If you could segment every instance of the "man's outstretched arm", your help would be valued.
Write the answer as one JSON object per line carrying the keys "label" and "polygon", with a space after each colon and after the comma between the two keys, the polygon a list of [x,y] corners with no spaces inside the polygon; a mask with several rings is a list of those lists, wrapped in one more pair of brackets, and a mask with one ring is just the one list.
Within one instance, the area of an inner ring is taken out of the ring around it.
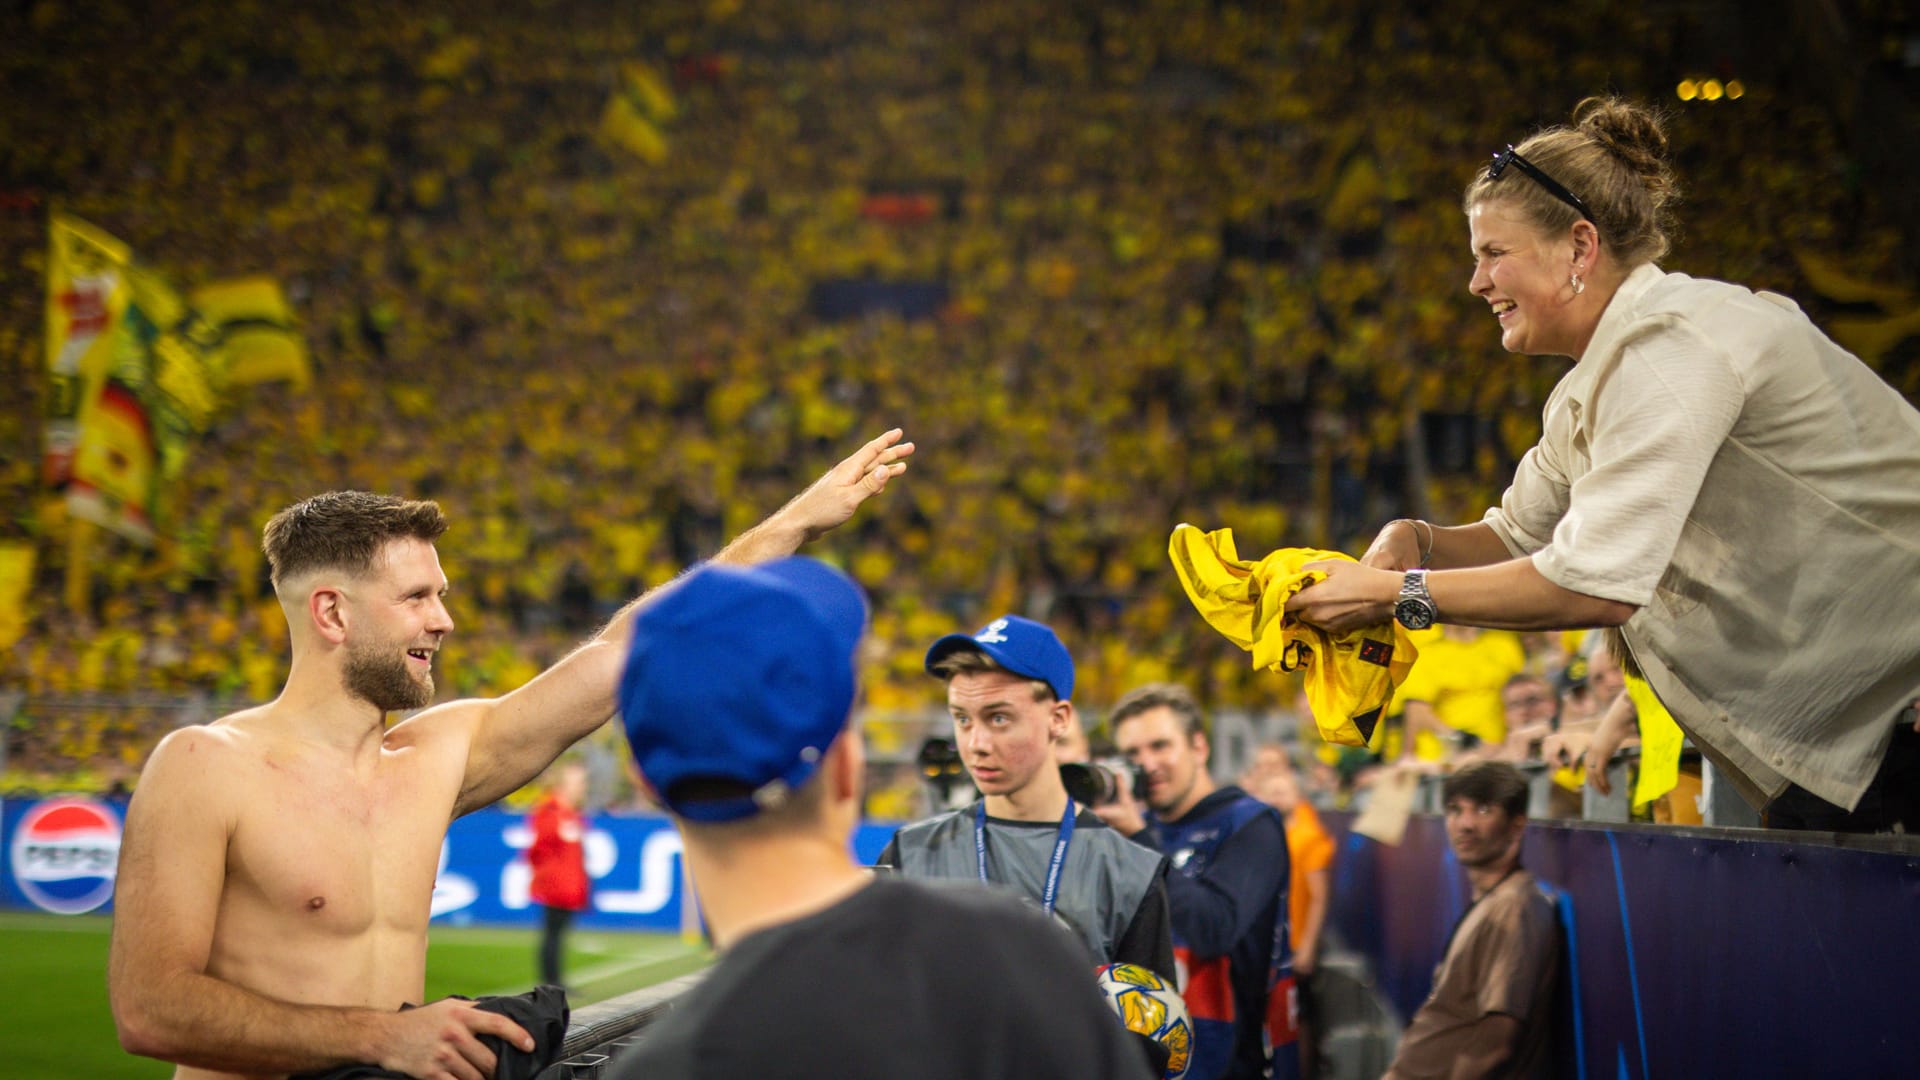
{"label": "man's outstretched arm", "polygon": [[[569,656],[522,687],[496,700],[455,702],[406,723],[451,726],[456,733],[472,725],[465,776],[455,816],[485,806],[529,781],[569,746],[599,726],[615,712],[615,692],[630,635],[631,613],[651,592],[626,605],[602,631]],[[784,557],[850,519],[865,501],[885,490],[889,483],[904,472],[915,444],[902,441],[902,431],[895,428],[864,444],[769,517],[727,545],[713,561],[746,565]]]}

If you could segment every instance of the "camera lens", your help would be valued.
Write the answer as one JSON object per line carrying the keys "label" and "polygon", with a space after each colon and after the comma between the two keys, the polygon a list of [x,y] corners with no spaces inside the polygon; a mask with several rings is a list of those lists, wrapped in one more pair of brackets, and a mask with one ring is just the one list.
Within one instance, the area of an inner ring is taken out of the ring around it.
{"label": "camera lens", "polygon": [[1084,806],[1100,805],[1110,800],[1115,794],[1110,776],[1105,769],[1093,764],[1069,763],[1058,766],[1063,786],[1070,798]]}

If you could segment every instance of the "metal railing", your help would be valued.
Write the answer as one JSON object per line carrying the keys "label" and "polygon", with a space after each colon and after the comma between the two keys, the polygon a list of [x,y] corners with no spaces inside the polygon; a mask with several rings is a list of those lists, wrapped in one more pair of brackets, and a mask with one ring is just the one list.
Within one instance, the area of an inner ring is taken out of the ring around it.
{"label": "metal railing", "polygon": [[[1633,779],[1639,762],[1638,747],[1627,747],[1616,753],[1605,767],[1610,791],[1604,794],[1590,784],[1583,784],[1580,791],[1581,812],[1578,819],[1592,822],[1626,824],[1632,822]],[[1702,825],[1735,828],[1760,826],[1760,814],[1743,799],[1732,784],[1719,777],[1711,761],[1700,759],[1702,787],[1698,802]],[[1516,767],[1527,779],[1529,787],[1528,817],[1538,820],[1559,817],[1553,803],[1556,767],[1542,761],[1516,763]],[[1411,805],[1414,812],[1436,814],[1443,812],[1442,788],[1445,778],[1443,774],[1422,774]]]}

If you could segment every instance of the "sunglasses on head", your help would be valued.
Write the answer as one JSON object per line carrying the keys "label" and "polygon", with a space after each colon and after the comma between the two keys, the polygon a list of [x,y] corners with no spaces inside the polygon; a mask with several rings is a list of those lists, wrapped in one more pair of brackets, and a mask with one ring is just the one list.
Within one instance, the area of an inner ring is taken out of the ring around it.
{"label": "sunglasses on head", "polygon": [[1519,154],[1510,143],[1504,150],[1494,153],[1488,171],[1489,179],[1499,179],[1509,165],[1513,165],[1530,177],[1551,195],[1573,208],[1584,218],[1591,222],[1595,221],[1594,216],[1582,199]]}

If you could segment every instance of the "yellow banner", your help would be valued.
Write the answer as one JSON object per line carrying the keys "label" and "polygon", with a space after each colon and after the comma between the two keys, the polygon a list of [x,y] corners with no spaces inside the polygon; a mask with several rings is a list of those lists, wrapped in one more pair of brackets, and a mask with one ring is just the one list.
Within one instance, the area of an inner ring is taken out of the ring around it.
{"label": "yellow banner", "polygon": [[193,324],[206,350],[217,358],[215,362],[230,386],[251,385],[264,382],[285,380],[302,390],[310,384],[311,375],[308,354],[296,324],[295,315],[278,282],[266,277],[250,277],[213,283],[194,289],[191,295],[191,305],[198,318]]}
{"label": "yellow banner", "polygon": [[1633,676],[1626,676],[1626,691],[1635,705],[1641,742],[1640,768],[1632,801],[1636,808],[1674,789],[1678,780],[1679,760],[1685,737],[1683,732],[1646,682]]}
{"label": "yellow banner", "polygon": [[160,492],[181,473],[194,440],[208,429],[224,405],[229,386],[284,379],[303,387],[311,380],[307,354],[290,307],[276,281],[258,277],[213,283],[185,298],[155,272],[134,262],[127,245],[75,217],[55,214],[48,277],[48,366],[53,388],[45,472],[50,485],[65,491],[72,514],[144,543],[152,542]]}
{"label": "yellow banner", "polygon": [[154,518],[160,468],[159,451],[149,411],[135,389],[111,378],[102,387],[81,429],[66,495],[70,514],[98,524],[133,540],[150,545],[154,537]]}
{"label": "yellow banner", "polygon": [[29,602],[35,559],[35,549],[31,543],[16,541],[0,542],[0,649],[10,648],[23,637],[30,618]]}
{"label": "yellow banner", "polygon": [[46,354],[49,391],[45,422],[44,482],[54,490],[64,488],[71,476],[82,415],[110,367],[114,331],[122,319],[131,291],[127,276],[132,252],[123,242],[81,220],[56,211],[51,219],[45,319]]}
{"label": "yellow banner", "polygon": [[211,417],[217,398],[217,382],[195,348],[167,329],[181,324],[187,313],[181,297],[157,275],[132,264],[123,270],[129,298],[111,333],[107,370],[93,392],[83,401],[73,465],[66,491],[69,512],[143,544],[153,542],[157,503],[163,479],[179,474],[193,437]]}
{"label": "yellow banner", "polygon": [[648,65],[631,61],[622,65],[620,82],[609,99],[602,116],[601,129],[603,137],[655,165],[668,155],[668,143],[660,127],[677,117],[677,105],[665,82]]}

